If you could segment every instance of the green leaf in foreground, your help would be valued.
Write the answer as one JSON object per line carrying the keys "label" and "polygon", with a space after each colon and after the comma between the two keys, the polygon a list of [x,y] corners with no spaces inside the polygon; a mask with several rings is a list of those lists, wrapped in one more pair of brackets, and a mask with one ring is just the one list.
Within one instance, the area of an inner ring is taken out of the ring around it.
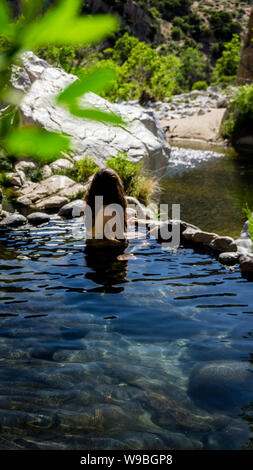
{"label": "green leaf in foreground", "polygon": [[63,151],[68,152],[70,145],[70,140],[66,137],[62,135],[33,127],[29,128],[20,128],[13,131],[8,134],[4,142],[7,149],[8,153],[20,157],[28,156],[41,161],[53,161]]}
{"label": "green leaf in foreground", "polygon": [[73,101],[82,96],[86,93],[91,92],[98,93],[104,90],[108,87],[115,78],[116,75],[114,70],[112,68],[104,67],[98,70],[91,70],[85,77],[75,81],[66,88],[57,98],[58,102],[72,103]]}
{"label": "green leaf in foreground", "polygon": [[36,48],[47,45],[74,45],[82,43],[87,44],[92,44],[100,41],[109,35],[115,32],[118,28],[118,22],[117,18],[111,15],[78,16],[79,8],[81,4],[81,0],[62,0],[58,6],[49,9],[41,19],[31,24],[27,30],[23,32],[22,43],[25,48]]}
{"label": "green leaf in foreground", "polygon": [[7,27],[10,20],[9,9],[6,2],[4,0],[0,0],[0,30],[1,34],[6,28]]}
{"label": "green leaf in foreground", "polygon": [[122,125],[126,124],[122,119],[121,117],[115,114],[111,113],[107,113],[107,112],[92,108],[82,108],[77,105],[74,104],[68,107],[72,115],[85,119],[87,119],[105,123],[108,123],[118,125]]}

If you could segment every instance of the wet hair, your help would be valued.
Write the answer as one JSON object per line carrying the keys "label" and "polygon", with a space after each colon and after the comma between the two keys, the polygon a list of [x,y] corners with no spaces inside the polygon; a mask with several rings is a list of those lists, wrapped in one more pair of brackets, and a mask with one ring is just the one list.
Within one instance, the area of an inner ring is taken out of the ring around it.
{"label": "wet hair", "polygon": [[127,204],[123,184],[119,176],[113,169],[109,168],[104,168],[98,170],[94,175],[88,190],[85,196],[85,200],[87,204],[91,209],[92,213],[92,220],[95,221],[95,196],[103,196],[103,204],[106,206],[110,204],[119,204],[123,208],[124,212],[124,231],[127,227],[127,216],[126,212]]}

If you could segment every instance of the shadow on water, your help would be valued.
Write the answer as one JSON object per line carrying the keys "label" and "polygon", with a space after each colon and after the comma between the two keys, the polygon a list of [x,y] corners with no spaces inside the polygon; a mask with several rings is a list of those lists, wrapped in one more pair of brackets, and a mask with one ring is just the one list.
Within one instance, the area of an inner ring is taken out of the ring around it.
{"label": "shadow on water", "polygon": [[247,202],[253,209],[253,193],[252,189],[253,175],[253,159],[240,156],[226,149],[212,150],[200,150],[182,147],[172,148],[172,154],[168,173],[163,180],[161,202],[164,203],[181,205],[181,218],[207,231],[216,232],[221,235],[228,235],[237,238],[246,219],[243,208]]}

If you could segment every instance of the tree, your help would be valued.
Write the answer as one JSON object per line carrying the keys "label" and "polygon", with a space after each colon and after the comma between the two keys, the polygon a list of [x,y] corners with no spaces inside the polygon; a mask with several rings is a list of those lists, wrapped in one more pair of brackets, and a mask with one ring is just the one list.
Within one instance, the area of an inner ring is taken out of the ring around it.
{"label": "tree", "polygon": [[232,39],[232,41],[224,44],[224,49],[221,56],[218,60],[214,69],[213,74],[213,81],[216,83],[225,85],[230,84],[234,82],[236,77],[240,58],[241,44],[239,36],[235,34]]}

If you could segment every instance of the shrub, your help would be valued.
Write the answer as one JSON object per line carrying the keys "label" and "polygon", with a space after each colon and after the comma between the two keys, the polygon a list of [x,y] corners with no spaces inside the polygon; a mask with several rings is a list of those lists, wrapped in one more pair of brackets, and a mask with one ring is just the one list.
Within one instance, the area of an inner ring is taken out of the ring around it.
{"label": "shrub", "polygon": [[36,168],[32,169],[28,169],[27,173],[27,177],[29,180],[30,178],[32,182],[40,182],[43,178],[43,169],[42,171],[43,166],[42,164],[38,164],[37,163]]}
{"label": "shrub", "polygon": [[178,40],[182,39],[183,35],[183,33],[182,29],[178,26],[173,26],[171,30],[171,36],[173,40]]}
{"label": "shrub", "polygon": [[191,89],[193,85],[196,81],[202,81],[206,79],[207,71],[207,65],[206,60],[201,52],[196,48],[188,47],[182,50],[180,57],[182,64],[180,69],[182,76],[182,80],[181,84],[183,89]]}
{"label": "shrub", "polygon": [[217,39],[221,39],[229,42],[232,38],[233,34],[238,34],[242,31],[242,27],[240,23],[233,21],[232,13],[224,11],[216,11],[211,13],[209,20],[214,34]]}
{"label": "shrub", "polygon": [[93,175],[99,168],[99,167],[95,162],[93,158],[87,155],[80,160],[76,162],[77,170],[77,179],[79,182],[83,182],[87,181],[89,177]]}
{"label": "shrub", "polygon": [[11,179],[5,172],[1,172],[0,175],[0,187],[4,188],[8,188],[12,187]]}
{"label": "shrub", "polygon": [[214,83],[220,84],[226,86],[235,82],[237,72],[240,59],[241,44],[239,36],[235,34],[232,39],[232,41],[224,44],[224,49],[221,56],[218,60],[214,69],[213,74],[213,79]]}
{"label": "shrub", "polygon": [[118,153],[117,157],[110,157],[106,159],[106,165],[111,168],[118,173],[123,183],[125,191],[127,195],[135,197],[141,202],[146,205],[150,202],[154,193],[158,186],[156,179],[146,174],[143,170],[142,165],[133,163],[129,159],[128,155],[125,153]]}
{"label": "shrub", "polygon": [[206,90],[208,86],[207,82],[205,81],[197,81],[199,82],[195,82],[192,88],[192,90]]}

